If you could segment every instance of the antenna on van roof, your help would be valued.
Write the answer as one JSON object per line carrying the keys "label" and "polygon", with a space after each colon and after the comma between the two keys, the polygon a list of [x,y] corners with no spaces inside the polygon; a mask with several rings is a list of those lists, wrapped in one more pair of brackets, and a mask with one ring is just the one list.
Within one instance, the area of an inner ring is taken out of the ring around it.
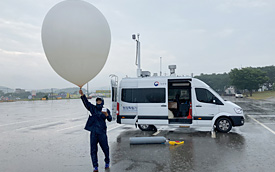
{"label": "antenna on van roof", "polygon": [[170,70],[170,75],[172,76],[176,76],[175,72],[176,66],[177,65],[169,65],[168,67]]}
{"label": "antenna on van roof", "polygon": [[136,40],[137,44],[136,49],[136,58],[137,72],[137,77],[141,77],[141,71],[142,71],[140,67],[140,45],[139,36],[140,34],[138,33],[137,35],[135,34],[132,35],[132,39],[135,40]]}

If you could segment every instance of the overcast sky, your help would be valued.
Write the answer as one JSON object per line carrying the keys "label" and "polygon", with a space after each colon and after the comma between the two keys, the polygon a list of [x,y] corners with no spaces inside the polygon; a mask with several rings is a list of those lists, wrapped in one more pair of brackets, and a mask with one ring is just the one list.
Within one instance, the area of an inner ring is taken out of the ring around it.
{"label": "overcast sky", "polygon": [[[110,26],[112,37],[111,47],[108,59],[100,74],[89,83],[90,89],[109,85],[109,74],[116,74],[121,78],[127,76],[136,76],[135,55],[135,42],[131,38],[132,33],[140,33],[141,47],[141,66],[143,70],[148,70],[155,74],[160,72],[159,57],[163,57],[162,73],[169,73],[168,64],[177,64],[176,74],[181,75],[187,75],[205,73],[221,73],[228,72],[233,68],[275,65],[275,0],[177,0],[170,1],[162,0],[86,0],[99,9],[106,18]],[[50,8],[57,4],[61,0],[0,0],[0,86],[15,88],[33,89],[74,87],[75,86],[56,74],[49,64],[43,50],[41,39],[41,28],[43,20]]]}

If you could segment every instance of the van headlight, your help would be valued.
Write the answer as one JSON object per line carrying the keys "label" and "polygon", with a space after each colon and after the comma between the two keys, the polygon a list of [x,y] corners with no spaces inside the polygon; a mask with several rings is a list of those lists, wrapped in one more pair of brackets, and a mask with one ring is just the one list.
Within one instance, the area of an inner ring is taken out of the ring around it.
{"label": "van headlight", "polygon": [[235,112],[238,114],[242,114],[243,112],[242,108],[234,108]]}

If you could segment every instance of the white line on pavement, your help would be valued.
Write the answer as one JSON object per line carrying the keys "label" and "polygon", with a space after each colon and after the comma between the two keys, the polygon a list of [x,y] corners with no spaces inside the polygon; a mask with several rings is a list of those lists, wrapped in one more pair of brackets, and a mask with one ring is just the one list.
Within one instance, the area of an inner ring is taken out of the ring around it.
{"label": "white line on pavement", "polygon": [[275,116],[275,115],[252,115],[255,117],[268,118],[274,118]]}
{"label": "white line on pavement", "polygon": [[58,132],[70,129],[81,126],[84,126],[83,122],[82,124],[73,126],[72,127],[64,128],[56,131]]}
{"label": "white line on pavement", "polygon": [[62,122],[64,122],[64,120],[60,120],[62,121],[57,121],[53,122],[45,123],[37,125],[36,125],[25,127],[19,128],[15,130],[24,130],[25,129],[38,127],[46,125],[55,124]]}
{"label": "white line on pavement", "polygon": [[36,125],[28,126],[29,127],[24,127],[16,129],[17,130],[23,130],[29,128],[33,128],[46,125],[55,124],[62,122],[71,120],[80,119],[84,118],[85,117],[82,117],[78,118],[72,118],[58,121],[50,122]]}
{"label": "white line on pavement", "polygon": [[[120,127],[125,126],[120,124],[119,125],[111,128],[108,128],[107,131],[110,131]],[[113,125],[115,125],[114,123]]]}
{"label": "white line on pavement", "polygon": [[[66,116],[68,115],[61,115],[59,116],[55,116],[44,118],[37,119],[24,121],[17,122],[11,123],[0,125],[0,127],[12,125],[17,124],[24,123],[28,123],[29,122],[42,120],[54,118],[59,117]],[[79,119],[77,118],[71,118],[74,119]],[[85,117],[80,117],[83,118]]]}
{"label": "white line on pavement", "polygon": [[[264,123],[262,124],[269,125],[274,125],[275,123]],[[255,125],[255,123],[245,123],[245,125]]]}
{"label": "white line on pavement", "polygon": [[[109,125],[107,131],[110,131],[123,126],[125,125],[110,124],[112,125]],[[58,132],[70,129],[74,128],[85,125],[83,124],[79,124],[81,125],[77,125],[70,127],[64,128],[56,131]],[[111,127],[114,126],[116,127]]]}
{"label": "white line on pavement", "polygon": [[157,135],[161,132],[159,129],[158,131],[152,134],[152,135],[156,136]]}
{"label": "white line on pavement", "polygon": [[275,134],[275,131],[274,131],[265,125],[254,118],[252,116],[248,115],[247,116],[249,117],[253,120],[259,124],[272,133]]}
{"label": "white line on pavement", "polygon": [[[12,123],[1,125],[0,126],[1,127],[11,125],[23,123],[25,123],[38,120],[38,119],[34,120],[23,121]],[[46,118],[41,118],[44,119],[48,119]]]}

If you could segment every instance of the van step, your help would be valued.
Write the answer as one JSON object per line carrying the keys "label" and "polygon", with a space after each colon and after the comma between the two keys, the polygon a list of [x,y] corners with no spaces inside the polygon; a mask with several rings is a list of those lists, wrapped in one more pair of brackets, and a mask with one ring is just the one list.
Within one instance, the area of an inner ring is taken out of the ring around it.
{"label": "van step", "polygon": [[179,128],[190,128],[190,126],[179,126]]}
{"label": "van step", "polygon": [[169,124],[192,124],[192,119],[169,119]]}

